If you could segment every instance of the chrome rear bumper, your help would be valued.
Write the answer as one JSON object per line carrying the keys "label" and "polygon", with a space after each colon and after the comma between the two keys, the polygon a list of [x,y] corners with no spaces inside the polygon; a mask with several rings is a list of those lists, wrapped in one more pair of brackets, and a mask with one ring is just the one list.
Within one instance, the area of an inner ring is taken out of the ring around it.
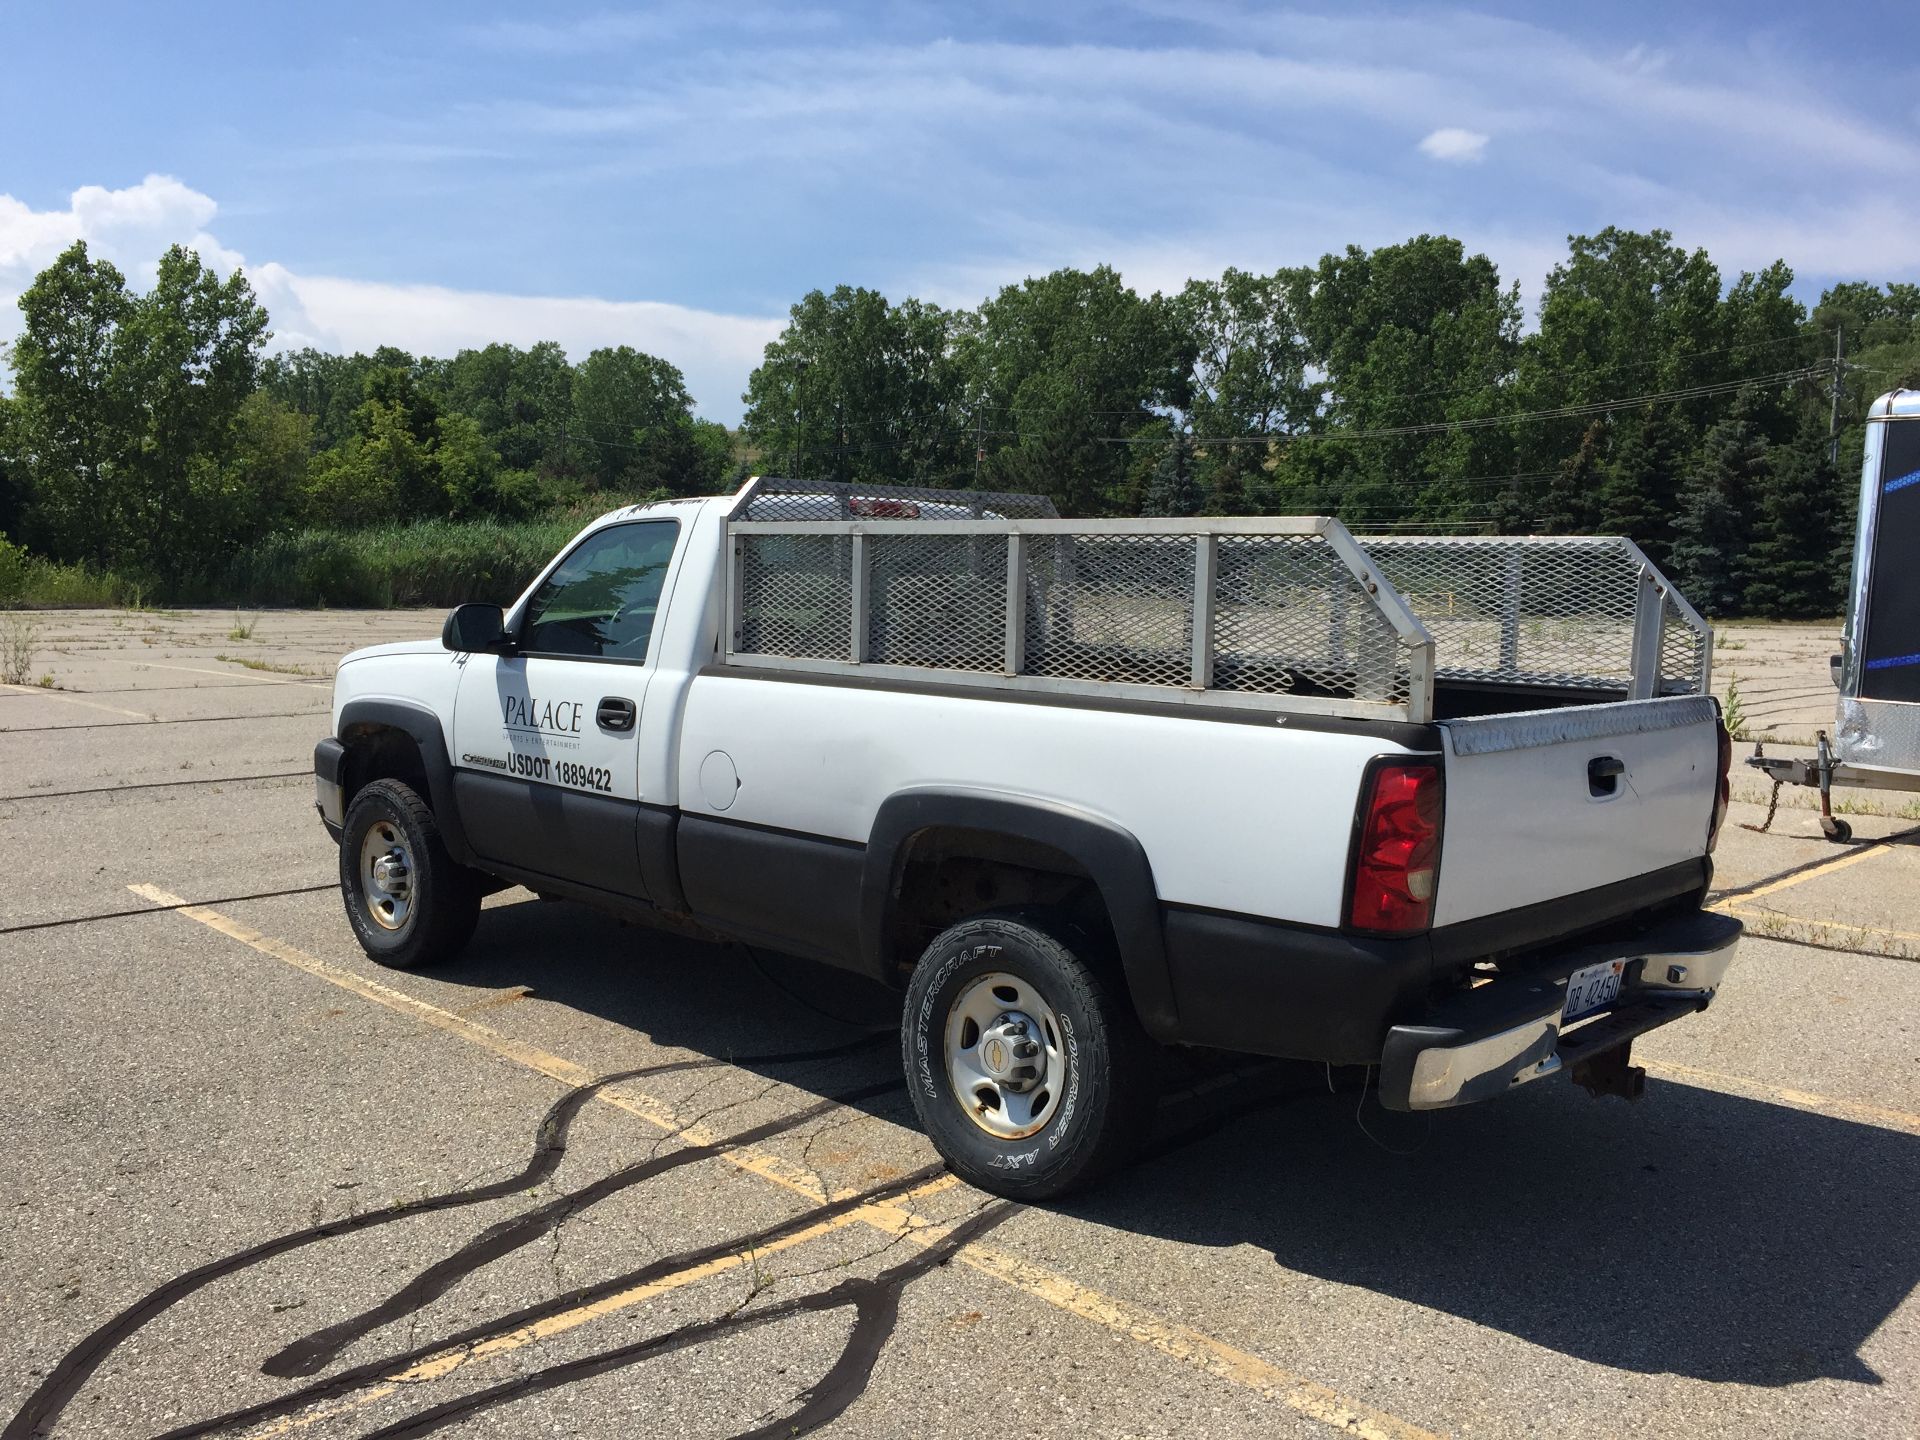
{"label": "chrome rear bumper", "polygon": [[[1448,1108],[1494,1097],[1522,1083],[1548,1076],[1706,1006],[1713,999],[1735,954],[1743,926],[1734,918],[1701,910],[1628,941],[1605,943],[1562,952],[1546,969],[1526,976],[1495,980],[1450,999],[1423,1023],[1394,1026],[1389,1032],[1381,1060],[1380,1097],[1388,1109],[1409,1110]],[[1600,1015],[1584,1018],[1563,1033],[1560,1020],[1567,976],[1586,966],[1618,958],[1630,960],[1619,999]]]}

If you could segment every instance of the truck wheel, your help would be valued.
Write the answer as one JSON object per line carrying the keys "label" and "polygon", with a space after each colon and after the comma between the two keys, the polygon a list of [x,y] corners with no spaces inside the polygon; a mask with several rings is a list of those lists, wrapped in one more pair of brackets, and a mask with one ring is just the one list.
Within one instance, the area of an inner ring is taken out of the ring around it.
{"label": "truck wheel", "polygon": [[944,1159],[963,1180],[992,1193],[1023,1200],[1049,1199],[1091,1181],[1127,1157],[1151,1113],[1151,1050],[1123,992],[1088,965],[1094,944],[1065,922],[1015,915],[977,917],[951,927],[932,943],[913,972],[906,998],[901,1041],[908,1086],[924,1129]]}
{"label": "truck wheel", "polygon": [[358,791],[346,813],[339,851],[341,887],[348,919],[366,955],[387,967],[409,969],[451,959],[465,946],[477,923],[482,891],[475,873],[450,859],[430,810],[418,794],[401,781],[382,778]]}

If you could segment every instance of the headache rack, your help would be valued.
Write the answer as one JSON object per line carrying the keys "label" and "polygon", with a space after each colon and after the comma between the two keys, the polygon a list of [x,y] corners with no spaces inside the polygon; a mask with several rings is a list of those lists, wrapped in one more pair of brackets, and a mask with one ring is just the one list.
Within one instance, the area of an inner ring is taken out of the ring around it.
{"label": "headache rack", "polygon": [[1435,685],[1544,687],[1604,699],[1705,691],[1711,631],[1631,542],[1613,537],[1356,538],[1331,517],[1063,520],[1042,496],[754,478],[737,495],[727,517],[725,663],[1026,690],[1425,721],[1435,716]]}

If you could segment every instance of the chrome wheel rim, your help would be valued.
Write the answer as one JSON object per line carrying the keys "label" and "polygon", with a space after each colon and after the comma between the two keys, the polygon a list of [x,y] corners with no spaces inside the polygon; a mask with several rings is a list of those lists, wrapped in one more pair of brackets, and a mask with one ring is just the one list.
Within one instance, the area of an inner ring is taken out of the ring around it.
{"label": "chrome wheel rim", "polygon": [[944,1050],[948,1082],[962,1109],[977,1126],[996,1139],[1016,1141],[1044,1128],[1058,1107],[1067,1074],[1059,1021],[1052,1007],[1032,984],[1005,972],[990,972],[971,981],[949,1007]]}
{"label": "chrome wheel rim", "polygon": [[368,913],[376,924],[387,931],[398,931],[404,927],[412,910],[414,876],[411,849],[399,828],[387,820],[378,820],[368,829],[360,848],[359,876]]}

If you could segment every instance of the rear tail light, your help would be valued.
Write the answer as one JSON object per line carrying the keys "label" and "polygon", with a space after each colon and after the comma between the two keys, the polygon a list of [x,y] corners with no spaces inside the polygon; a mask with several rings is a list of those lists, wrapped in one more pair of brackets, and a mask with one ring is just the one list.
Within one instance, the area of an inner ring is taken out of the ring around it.
{"label": "rear tail light", "polygon": [[920,507],[916,502],[886,498],[851,497],[848,503],[851,514],[865,518],[884,519],[918,519],[921,513]]}
{"label": "rear tail light", "polygon": [[1732,760],[1732,738],[1724,722],[1720,720],[1717,724],[1718,773],[1707,841],[1707,853],[1713,852],[1730,804],[1730,775]]}
{"label": "rear tail light", "polygon": [[1441,841],[1442,803],[1441,771],[1437,763],[1379,764],[1372,769],[1362,808],[1350,890],[1348,925],[1367,931],[1396,933],[1426,929],[1431,923]]}

